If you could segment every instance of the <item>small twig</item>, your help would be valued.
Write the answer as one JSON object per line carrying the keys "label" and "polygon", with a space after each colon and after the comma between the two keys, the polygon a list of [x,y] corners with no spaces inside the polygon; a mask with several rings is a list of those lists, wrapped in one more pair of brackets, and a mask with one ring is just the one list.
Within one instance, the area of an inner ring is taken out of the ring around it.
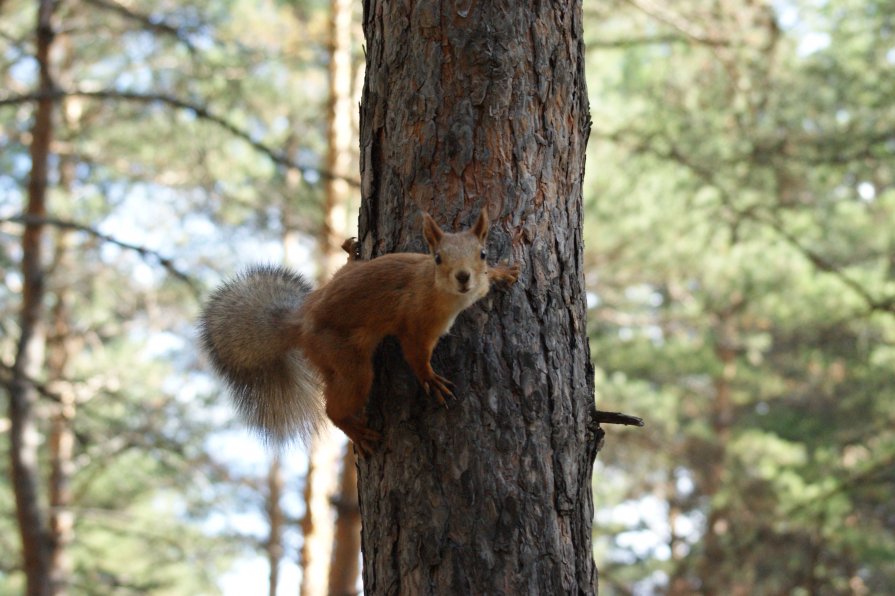
{"label": "small twig", "polygon": [[644,421],[638,417],[617,412],[608,412],[597,410],[596,413],[596,419],[598,423],[604,424],[616,424],[628,426],[635,426],[644,427]]}

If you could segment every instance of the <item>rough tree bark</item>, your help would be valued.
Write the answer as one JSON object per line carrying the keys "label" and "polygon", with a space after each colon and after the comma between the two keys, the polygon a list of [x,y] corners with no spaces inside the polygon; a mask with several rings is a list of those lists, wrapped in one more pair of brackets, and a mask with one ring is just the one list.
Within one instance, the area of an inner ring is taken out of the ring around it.
{"label": "rough tree bark", "polygon": [[445,410],[422,392],[394,343],[386,342],[377,356],[377,378],[368,408],[370,425],[384,434],[380,449],[359,463],[365,591],[371,594],[594,594],[597,574],[592,558],[591,466],[602,437],[594,409],[592,369],[586,335],[582,252],[581,189],[589,118],[583,66],[581,3],[518,3],[512,0],[410,3],[366,0],[364,6],[367,71],[361,114],[362,204],[359,225],[363,258],[399,250],[423,250],[419,211],[428,210],[442,226],[455,230],[469,226],[480,208],[487,205],[492,221],[489,245],[490,261],[507,258],[522,265],[520,281],[508,291],[496,291],[460,316],[436,350],[432,367],[455,383],[458,401]]}
{"label": "rough tree bark", "polygon": [[[42,323],[44,290],[42,241],[43,227],[40,223],[28,223],[25,228],[22,241],[22,301],[19,320],[20,333],[9,390],[10,450],[11,473],[28,595],[32,596],[51,594],[53,590],[51,567],[54,557],[54,545],[38,496],[38,440],[34,412],[36,393],[33,382],[43,363],[45,332]],[[28,217],[43,218],[46,214],[46,195],[50,146],[52,135],[53,101],[49,99],[37,101],[30,148],[31,165],[26,212]],[[50,72],[50,52],[53,40],[52,18],[55,4],[52,0],[40,0],[37,13],[36,38],[36,53],[40,77],[39,92],[49,92],[54,87]]]}

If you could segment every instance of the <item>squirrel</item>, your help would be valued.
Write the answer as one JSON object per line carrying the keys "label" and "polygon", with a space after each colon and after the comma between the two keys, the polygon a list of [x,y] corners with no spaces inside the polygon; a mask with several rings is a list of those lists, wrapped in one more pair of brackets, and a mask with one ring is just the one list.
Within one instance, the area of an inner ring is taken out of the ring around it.
{"label": "squirrel", "polygon": [[490,225],[486,209],[482,209],[472,228],[458,233],[445,233],[428,213],[423,213],[423,234],[431,253],[395,253],[360,261],[357,243],[351,238],[341,246],[350,255],[347,263],[324,285],[315,291],[301,275],[280,266],[253,266],[218,288],[207,301],[199,321],[200,341],[214,369],[227,383],[236,408],[247,424],[273,443],[282,443],[296,436],[306,439],[315,431],[322,418],[319,386],[322,382],[326,416],[351,439],[362,454],[370,453],[382,436],[365,425],[364,408],[373,382],[373,352],[385,336],[396,336],[406,360],[426,393],[443,405],[453,397],[453,384],[433,370],[429,361],[438,339],[449,331],[457,315],[487,294],[492,281],[512,285],[519,276],[519,265],[487,265],[485,243]]}

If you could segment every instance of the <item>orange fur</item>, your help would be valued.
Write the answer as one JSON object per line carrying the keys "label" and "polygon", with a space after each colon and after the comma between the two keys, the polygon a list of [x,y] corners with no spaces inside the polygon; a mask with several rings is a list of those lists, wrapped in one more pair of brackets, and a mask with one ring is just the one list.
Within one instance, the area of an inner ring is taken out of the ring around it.
{"label": "orange fur", "polygon": [[[365,425],[363,410],[373,382],[373,353],[383,338],[390,335],[398,338],[405,358],[425,391],[440,403],[453,396],[451,383],[433,370],[429,360],[440,337],[448,332],[458,314],[488,293],[491,281],[513,284],[519,275],[519,266],[487,266],[484,249],[488,228],[488,216],[483,209],[472,228],[461,233],[445,233],[428,214],[423,214],[423,231],[431,254],[395,253],[367,261],[359,260],[353,238],[342,244],[349,256],[348,262],[322,287],[305,295],[297,307],[283,307],[268,301],[258,307],[251,298],[256,294],[266,298],[265,275],[281,280],[291,278],[281,270],[256,270],[245,284],[233,283],[205,310],[206,345],[220,372],[242,391],[234,395],[240,408],[253,413],[260,410],[259,421],[284,419],[286,413],[266,410],[287,407],[267,398],[268,388],[260,380],[272,370],[280,370],[284,339],[289,349],[298,348],[323,380],[326,415],[365,453],[381,437]],[[244,335],[229,334],[229,321],[239,315],[264,324],[239,327]],[[244,344],[266,349],[264,355],[246,359],[238,347]],[[252,363],[249,371],[236,369],[243,360]]]}

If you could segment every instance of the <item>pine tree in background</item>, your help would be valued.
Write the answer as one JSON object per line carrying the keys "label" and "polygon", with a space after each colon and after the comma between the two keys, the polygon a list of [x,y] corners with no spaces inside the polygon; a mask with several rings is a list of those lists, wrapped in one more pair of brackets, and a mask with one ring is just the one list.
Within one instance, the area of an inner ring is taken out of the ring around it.
{"label": "pine tree in background", "polygon": [[[29,146],[30,164],[25,215],[28,219],[21,239],[21,303],[19,309],[19,335],[10,377],[7,383],[9,398],[9,450],[12,485],[26,581],[26,593],[30,596],[42,596],[55,593],[69,578],[63,577],[56,551],[55,536],[51,534],[47,513],[42,507],[39,497],[40,474],[39,470],[37,416],[36,410],[38,395],[35,380],[39,378],[45,351],[47,326],[44,317],[45,284],[43,256],[45,227],[42,222],[47,212],[47,193],[53,122],[54,102],[48,98],[37,101]],[[43,0],[38,5],[34,35],[39,73],[38,93],[46,93],[53,89],[51,53],[55,31],[55,2]]]}
{"label": "pine tree in background", "polygon": [[[592,104],[597,123],[591,160],[606,164],[589,181],[591,320],[599,395],[613,406],[647,413],[647,433],[621,437],[599,460],[603,474],[618,479],[613,489],[602,482],[603,504],[614,489],[625,513],[614,537],[601,541],[603,580],[621,590],[666,590],[670,593],[877,593],[892,582],[891,506],[893,441],[890,374],[895,288],[891,283],[893,239],[893,86],[885,83],[892,68],[893,34],[882,3],[845,0],[826,3],[674,3],[631,2],[624,11],[606,11],[590,31]],[[612,512],[603,509],[596,533],[606,535]]]}
{"label": "pine tree in background", "polygon": [[[262,513],[263,478],[222,463],[219,434],[230,426],[204,375],[195,375],[192,322],[204,278],[211,282],[280,231],[268,230],[270,206],[290,199],[299,228],[310,231],[321,193],[312,183],[325,169],[315,150],[324,132],[318,115],[321,93],[309,81],[326,66],[306,43],[326,12],[305,6],[302,21],[281,18],[285,8],[258,2],[233,2],[222,8],[159,4],[90,2],[85,5],[8,0],[1,5],[0,74],[3,90],[0,94],[0,264],[4,278],[0,299],[0,377],[11,415],[0,420],[3,456],[17,472],[0,478],[0,550],[11,555],[0,561],[0,592],[24,592],[28,575],[31,593],[130,590],[192,594],[219,589],[223,572],[237,555],[263,553],[260,533],[234,526],[246,507]],[[289,146],[280,121],[289,117],[302,142]],[[45,197],[29,203],[29,183]],[[230,225],[224,235],[211,231],[216,222]],[[17,342],[29,346],[17,359]],[[48,9],[56,11],[47,27]],[[284,544],[294,539],[287,529]]]}

